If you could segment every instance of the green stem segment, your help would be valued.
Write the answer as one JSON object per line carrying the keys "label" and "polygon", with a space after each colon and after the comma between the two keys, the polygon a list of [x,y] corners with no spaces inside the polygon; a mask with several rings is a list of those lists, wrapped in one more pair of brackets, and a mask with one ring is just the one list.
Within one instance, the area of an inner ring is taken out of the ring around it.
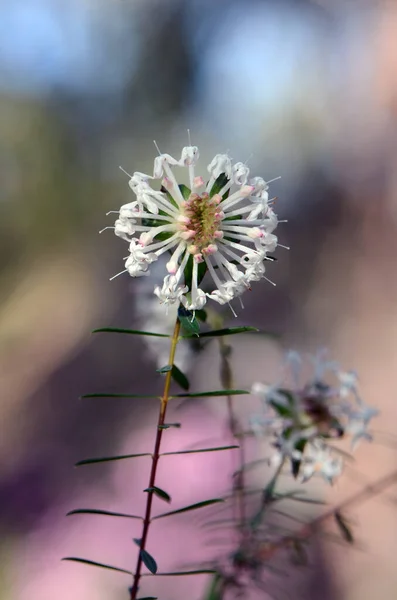
{"label": "green stem segment", "polygon": [[[147,496],[146,508],[140,545],[140,549],[145,551],[151,517],[151,512],[154,492],[151,491],[155,484],[157,468],[160,455],[160,449],[166,412],[169,396],[172,374],[170,369],[166,375],[163,395],[162,396],[160,406],[155,444],[152,459],[152,463],[149,481]],[[141,576],[142,564],[142,553],[139,552],[132,586],[130,590],[130,600],[136,600]],[[180,322],[177,317],[172,338],[169,359],[169,365],[173,366],[177,344],[179,339],[180,327]]]}

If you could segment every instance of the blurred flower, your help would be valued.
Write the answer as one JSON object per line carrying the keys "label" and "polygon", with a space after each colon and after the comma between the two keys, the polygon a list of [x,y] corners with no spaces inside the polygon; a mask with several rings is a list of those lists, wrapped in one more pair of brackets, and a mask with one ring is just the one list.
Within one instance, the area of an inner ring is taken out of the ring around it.
{"label": "blurred flower", "polygon": [[[140,326],[143,330],[170,335],[173,330],[177,316],[178,308],[176,305],[169,306],[167,311],[164,311],[157,300],[153,295],[153,287],[146,278],[142,278],[137,283],[137,288],[134,293],[135,307],[140,324]],[[143,336],[142,338],[158,368],[164,367],[168,363],[170,347],[169,339],[160,337],[150,336]],[[188,340],[181,339],[178,344],[178,348],[176,356],[175,363],[183,372],[188,372],[192,362],[193,356],[193,349]],[[161,264],[155,264],[153,276],[156,281],[161,275]]]}
{"label": "blurred flower", "polygon": [[341,456],[332,452],[331,448],[318,439],[315,439],[314,441],[307,444],[301,470],[302,472],[302,481],[306,482],[316,473],[320,474],[326,481],[332,484],[335,478],[339,476],[342,472],[343,466],[343,461]]}
{"label": "blurred flower", "polygon": [[[277,226],[278,220],[269,202],[267,183],[260,177],[249,178],[249,168],[241,162],[233,164],[227,155],[217,154],[208,167],[209,180],[206,184],[202,176],[196,176],[195,168],[199,155],[197,147],[189,146],[182,149],[181,159],[177,160],[166,154],[161,154],[155,159],[153,177],[136,171],[128,183],[136,195],[136,200],[121,207],[114,228],[115,234],[129,243],[129,255],[126,259],[124,271],[135,277],[149,275],[149,268],[163,253],[170,252],[171,256],[166,265],[167,272],[162,284],[155,287],[154,292],[161,302],[167,305],[181,302],[189,310],[201,309],[209,298],[221,304],[227,303],[250,287],[250,282],[265,278],[264,260],[274,260],[266,254],[274,251],[277,245],[277,237],[272,233]],[[190,188],[178,184],[172,169],[176,166],[188,168]],[[205,293],[199,284],[208,270],[216,287],[211,293]],[[158,179],[161,183],[160,191],[152,188],[150,181]]]}
{"label": "blurred flower", "polygon": [[[333,438],[340,438],[350,435],[353,450],[360,439],[373,440],[368,430],[370,420],[380,412],[376,409],[365,404],[358,394],[358,377],[354,371],[342,372],[336,362],[327,360],[323,350],[311,359],[314,371],[312,377],[302,386],[297,383],[303,364],[302,358],[295,352],[286,354],[292,376],[293,386],[287,387],[282,378],[278,383],[271,385],[256,383],[252,386],[252,392],[263,400],[264,414],[251,418],[252,428],[257,435],[261,430],[274,436],[273,445],[276,449],[276,455],[272,459],[272,464],[279,464],[289,461],[294,475],[302,474],[304,482],[310,479],[314,473],[318,473],[331,483],[342,470],[343,460],[327,441]],[[330,374],[336,382],[332,384],[328,381]],[[288,379],[288,370],[283,376]]]}

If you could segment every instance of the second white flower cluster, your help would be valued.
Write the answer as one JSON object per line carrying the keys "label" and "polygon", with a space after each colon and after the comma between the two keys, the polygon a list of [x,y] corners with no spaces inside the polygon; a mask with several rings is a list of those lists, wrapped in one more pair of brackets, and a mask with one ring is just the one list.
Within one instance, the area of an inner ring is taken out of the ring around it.
{"label": "second white flower cluster", "polygon": [[[314,374],[302,385],[300,381],[304,361],[298,352],[289,352],[287,356],[285,376],[276,384],[270,385],[255,383],[252,388],[252,393],[260,397],[264,406],[264,413],[251,418],[252,430],[258,434],[270,434],[275,451],[269,462],[276,467],[289,462],[294,476],[306,481],[317,473],[330,483],[341,474],[344,462],[342,453],[329,441],[350,436],[353,450],[361,439],[372,441],[368,427],[371,419],[378,414],[378,410],[365,404],[359,395],[357,375],[353,371],[343,372],[336,363],[325,360],[324,354],[320,353],[311,359],[314,366]],[[292,381],[290,385],[285,384],[284,379]]]}

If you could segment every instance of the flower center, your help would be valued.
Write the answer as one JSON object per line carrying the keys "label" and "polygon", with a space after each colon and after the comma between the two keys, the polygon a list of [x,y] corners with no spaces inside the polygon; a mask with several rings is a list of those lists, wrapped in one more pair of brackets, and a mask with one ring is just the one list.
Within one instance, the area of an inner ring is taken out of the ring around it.
{"label": "flower center", "polygon": [[220,209],[219,205],[222,199],[217,193],[210,198],[209,193],[204,193],[200,195],[196,193],[191,193],[188,199],[182,203],[180,220],[181,222],[181,238],[190,242],[188,250],[194,257],[197,262],[203,262],[203,255],[212,254],[218,250],[215,242],[223,237],[223,233],[219,228],[220,223],[225,215]]}

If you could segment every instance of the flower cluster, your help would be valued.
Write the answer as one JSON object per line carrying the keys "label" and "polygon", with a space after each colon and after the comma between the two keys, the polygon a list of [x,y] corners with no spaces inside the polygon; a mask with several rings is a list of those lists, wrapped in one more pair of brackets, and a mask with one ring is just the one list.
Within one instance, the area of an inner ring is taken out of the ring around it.
{"label": "flower cluster", "polygon": [[[359,395],[357,374],[352,371],[346,372],[339,369],[338,363],[326,361],[323,353],[311,358],[314,365],[314,372],[305,384],[300,383],[303,360],[297,352],[290,352],[287,356],[285,374],[275,386],[255,383],[252,388],[252,393],[262,398],[265,410],[264,415],[256,416],[252,419],[253,431],[271,433],[276,452],[271,461],[277,464],[284,464],[290,462],[293,476],[301,475],[304,482],[317,473],[330,483],[341,474],[343,467],[342,454],[328,442],[333,439],[351,436],[352,450],[361,439],[373,440],[368,428],[370,421],[380,411],[365,404]],[[292,385],[285,385],[284,380],[292,376]],[[328,383],[331,377],[334,383]]]}
{"label": "flower cluster", "polygon": [[[128,182],[136,196],[135,200],[121,207],[114,228],[115,234],[129,243],[129,255],[126,259],[124,271],[135,277],[148,275],[150,265],[166,252],[170,253],[162,286],[155,286],[154,292],[165,305],[181,302],[187,310],[202,309],[209,298],[221,304],[227,303],[250,288],[250,283],[265,277],[264,260],[274,260],[268,253],[273,252],[278,244],[277,238],[273,233],[278,221],[269,201],[268,184],[260,177],[249,178],[249,168],[241,162],[233,163],[227,155],[218,154],[208,166],[209,178],[208,183],[194,172],[199,155],[198,147],[188,146],[183,149],[179,161],[166,154],[162,154],[155,159],[153,177],[136,171]],[[172,167],[187,167],[190,187],[178,183]],[[200,285],[207,270],[211,276],[215,288],[206,294]],[[158,191],[151,186],[152,180],[160,180]]]}

